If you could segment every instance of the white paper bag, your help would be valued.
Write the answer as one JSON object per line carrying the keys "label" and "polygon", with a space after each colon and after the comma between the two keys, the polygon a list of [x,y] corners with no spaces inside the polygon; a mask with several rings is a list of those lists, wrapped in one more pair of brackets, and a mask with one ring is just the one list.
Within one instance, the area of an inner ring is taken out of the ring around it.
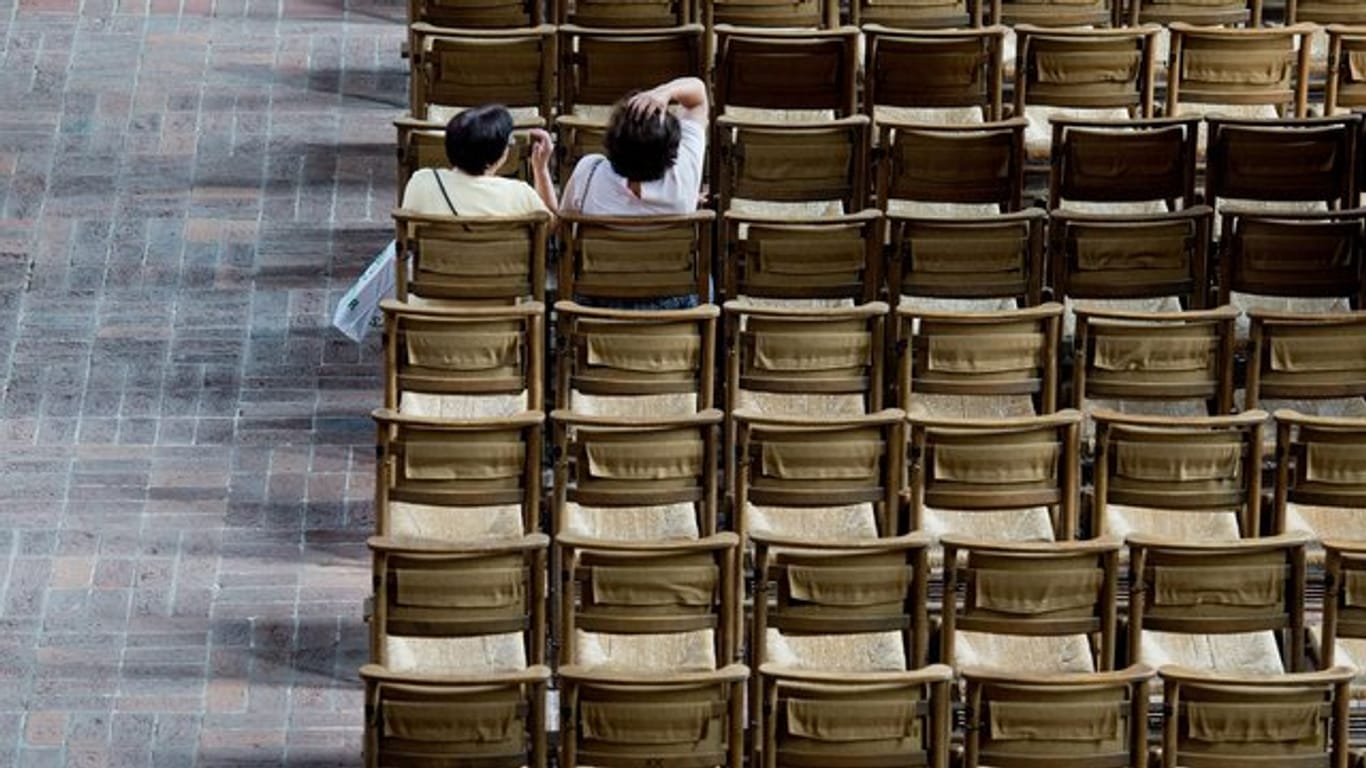
{"label": "white paper bag", "polygon": [[395,277],[396,243],[392,240],[374,259],[356,281],[341,298],[335,310],[332,325],[355,342],[361,342],[369,329],[381,325],[383,321],[377,310],[382,300],[394,295]]}

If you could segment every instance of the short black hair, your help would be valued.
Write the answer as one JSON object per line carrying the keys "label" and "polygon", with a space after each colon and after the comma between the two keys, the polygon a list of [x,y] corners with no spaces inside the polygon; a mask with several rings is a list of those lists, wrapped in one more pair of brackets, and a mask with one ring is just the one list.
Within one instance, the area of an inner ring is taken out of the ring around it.
{"label": "short black hair", "polygon": [[445,146],[448,159],[457,168],[471,175],[481,175],[492,165],[498,162],[507,148],[513,129],[513,119],[506,106],[495,104],[466,109],[451,119],[446,127]]}
{"label": "short black hair", "polygon": [[630,181],[645,182],[659,180],[676,162],[681,136],[680,122],[675,115],[665,112],[661,120],[659,115],[635,116],[627,109],[628,96],[615,106],[609,120],[604,141],[606,154],[613,171]]}

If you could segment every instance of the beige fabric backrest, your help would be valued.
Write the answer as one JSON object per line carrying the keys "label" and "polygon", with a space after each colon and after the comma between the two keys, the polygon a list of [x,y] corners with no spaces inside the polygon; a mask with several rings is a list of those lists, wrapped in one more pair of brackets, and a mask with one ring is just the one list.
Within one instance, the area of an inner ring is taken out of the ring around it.
{"label": "beige fabric backrest", "polygon": [[1237,314],[1230,306],[1213,310],[1166,313],[1133,313],[1078,309],[1074,343],[1074,392],[1076,397],[1170,402],[1179,399],[1215,402],[1215,413],[1226,413],[1233,407],[1234,325]]}
{"label": "beige fabric backrest", "polygon": [[1251,322],[1251,347],[1249,353],[1247,392],[1247,407],[1255,407],[1264,398],[1318,399],[1366,396],[1366,312],[1318,314],[1276,313],[1253,309],[1248,312]]}
{"label": "beige fabric backrest", "polygon": [[544,415],[540,410],[515,416],[461,421],[406,416],[385,408],[372,412],[377,425],[376,532],[382,536],[391,534],[390,506],[395,503],[419,504],[453,509],[513,505],[522,509],[522,534],[537,529],[541,494],[540,461]]}
{"label": "beige fabric backrest", "polygon": [[1299,533],[1211,544],[1172,541],[1132,534],[1125,539],[1130,550],[1129,644],[1131,660],[1143,661],[1144,630],[1193,635],[1213,635],[1270,631],[1283,633],[1282,661],[1286,670],[1295,672],[1302,663],[1304,644],[1305,549],[1309,536]]}
{"label": "beige fabric backrest", "polygon": [[820,418],[770,417],[742,409],[732,414],[737,423],[736,529],[747,533],[746,514],[748,505],[818,509],[864,504],[874,504],[879,535],[892,535],[898,530],[897,514],[904,443],[902,423],[904,412],[890,408],[864,416]]}
{"label": "beige fabric backrest", "polygon": [[910,412],[916,393],[986,397],[1024,394],[1038,398],[1038,413],[1052,413],[1056,408],[1057,354],[1063,306],[1050,302],[1033,308],[985,313],[934,312],[899,306],[897,313],[898,385],[899,407]]}
{"label": "beige fabric backrest", "polygon": [[384,313],[386,342],[385,353],[386,378],[385,407],[398,410],[404,393],[447,395],[517,395],[527,392],[527,407],[537,408],[541,405],[544,371],[543,336],[544,306],[535,301],[509,307],[485,308],[424,307],[386,299],[381,306]]}
{"label": "beige fabric backrest", "polygon": [[556,32],[554,25],[503,29],[445,29],[414,23],[410,55],[413,67],[410,112],[417,119],[426,119],[430,107],[470,107],[490,103],[500,103],[511,108],[534,108],[543,125],[549,125],[555,100]]}
{"label": "beige fabric backrest", "polygon": [[560,214],[563,250],[560,256],[559,289],[562,298],[574,300],[642,300],[689,295],[707,297],[710,285],[712,236],[715,216],[713,211],[702,210],[682,215],[638,217],[599,217],[570,213]]}
{"label": "beige fabric backrest", "polygon": [[[963,12],[965,3],[960,0],[859,0],[851,6],[851,14],[862,16],[866,38],[864,70],[868,74],[864,90],[864,114],[873,115],[876,106],[924,109],[960,107],[983,107],[985,120],[1001,119],[1004,28],[998,26],[968,29],[926,29],[927,23],[906,24],[900,17]],[[956,23],[944,26],[965,27],[969,25]]]}
{"label": "beige fabric backrest", "polygon": [[1222,303],[1227,303],[1232,292],[1262,295],[1296,297],[1346,297],[1359,308],[1366,297],[1366,209],[1357,208],[1331,212],[1265,213],[1226,206],[1222,212],[1219,286]]}
{"label": "beige fabric backrest", "polygon": [[1210,675],[1180,667],[1165,666],[1158,671],[1164,681],[1164,719],[1162,737],[1164,757],[1178,764],[1230,768],[1257,764],[1298,767],[1347,765],[1348,755],[1348,684],[1355,671],[1349,667],[1338,667],[1324,671],[1268,677]]}
{"label": "beige fabric backrest", "polygon": [[611,396],[638,396],[672,394],[696,394],[696,410],[711,409],[716,355],[716,325],[720,310],[712,304],[685,310],[655,311],[625,311],[594,309],[563,301],[555,303],[559,321],[559,361],[556,406],[570,409],[572,393]]}
{"label": "beige fabric backrest", "polygon": [[437,762],[507,767],[544,768],[547,763],[545,728],[545,688],[551,673],[548,667],[534,666],[522,671],[478,676],[425,678],[421,675],[396,675],[378,665],[368,664],[360,670],[365,684],[365,765],[369,768],[416,768]]}
{"label": "beige fabric backrest", "polygon": [[1314,27],[1303,24],[1286,27],[1234,27],[1194,26],[1177,20],[1167,25],[1172,35],[1166,108],[1168,116],[1178,114],[1183,103],[1226,105],[1263,105],[1274,106],[1298,117],[1306,116],[1309,79],[1309,36]]}
{"label": "beige fabric backrest", "polygon": [[515,217],[460,217],[424,215],[398,208],[393,214],[396,223],[398,256],[396,264],[395,298],[401,302],[413,297],[459,303],[511,303],[529,297],[537,301],[544,301],[546,247],[550,217],[544,213]]}
{"label": "beige fabric backrest", "polygon": [[1053,118],[1052,124],[1050,192],[1049,209],[1066,208],[1068,202],[1132,202],[1164,200],[1173,208],[1179,199],[1181,209],[1195,205],[1196,166],[1199,118],[1162,118],[1128,121],[1089,121],[1070,118]]}
{"label": "beige fabric backrest", "polygon": [[1080,471],[1079,452],[1080,412],[1065,409],[1052,414],[1001,420],[908,418],[910,430],[910,529],[920,528],[926,507],[943,510],[979,511],[1021,509],[1045,506],[1052,508],[1056,538],[1069,539],[1075,529]]}
{"label": "beige fabric backrest", "polygon": [[1085,214],[1054,210],[1049,217],[1049,242],[1052,284],[1060,299],[1130,299],[1181,296],[1192,309],[1208,306],[1210,274],[1209,241],[1213,212],[1208,206],[1197,206],[1172,213],[1138,214]]}
{"label": "beige fabric backrest", "polygon": [[520,539],[483,543],[460,550],[413,547],[376,536],[369,542],[374,555],[375,601],[371,619],[371,659],[384,666],[393,666],[387,656],[387,640],[392,637],[440,639],[461,638],[517,633],[524,635],[525,656],[532,664],[544,662],[547,587],[546,580],[548,538],[543,534],[530,534]]}
{"label": "beige fabric backrest", "polygon": [[730,211],[725,214],[724,295],[729,298],[746,297],[777,299],[845,299],[857,302],[873,302],[879,293],[883,229],[880,213],[874,208],[852,214],[811,218],[747,216]]}
{"label": "beige fabric backrest", "polygon": [[986,668],[965,668],[961,672],[966,684],[966,709],[964,767],[973,768],[985,765],[997,768],[1028,768],[1044,761],[1059,768],[1144,768],[1147,764],[1147,717],[1149,681],[1156,673],[1145,665],[1135,665],[1120,671],[1061,675],[1027,675]]}
{"label": "beige fabric backrest", "polygon": [[1261,430],[1269,415],[1259,410],[1231,416],[1199,417],[1176,417],[1124,415],[1099,408],[1090,415],[1096,423],[1096,449],[1093,514],[1093,529],[1098,536],[1105,533],[1106,507],[1111,504],[1158,510],[1201,512],[1234,512],[1243,537],[1257,536],[1260,531],[1261,461],[1262,449]]}
{"label": "beige fabric backrest", "polygon": [[941,636],[941,656],[946,663],[955,663],[955,634],[960,631],[1037,637],[1083,635],[1093,638],[1094,668],[1104,671],[1114,668],[1116,641],[1116,604],[1120,541],[1103,539],[1049,543],[990,543],[946,535],[940,540],[944,548],[944,586],[945,606]]}

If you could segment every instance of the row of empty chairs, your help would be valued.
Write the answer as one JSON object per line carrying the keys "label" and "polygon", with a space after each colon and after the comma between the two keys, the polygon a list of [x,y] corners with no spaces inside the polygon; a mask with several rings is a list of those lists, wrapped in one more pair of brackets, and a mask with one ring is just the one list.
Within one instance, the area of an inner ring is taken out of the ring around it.
{"label": "row of empty chairs", "polygon": [[[834,0],[801,0],[797,2],[743,2],[739,0],[707,0],[698,4],[688,0],[555,0],[547,4],[537,0],[408,0],[408,20],[447,27],[490,28],[525,27],[549,23],[612,28],[641,28],[674,26],[698,22],[764,27],[812,27],[870,23],[912,28],[943,28],[1025,23],[1059,26],[1186,22],[1211,25],[1236,24],[1261,25],[1275,14],[1267,13],[1262,0],[986,0],[902,0],[898,2],[854,1],[844,8]],[[1352,0],[1288,0],[1278,14],[1286,23],[1366,24],[1366,11]]]}

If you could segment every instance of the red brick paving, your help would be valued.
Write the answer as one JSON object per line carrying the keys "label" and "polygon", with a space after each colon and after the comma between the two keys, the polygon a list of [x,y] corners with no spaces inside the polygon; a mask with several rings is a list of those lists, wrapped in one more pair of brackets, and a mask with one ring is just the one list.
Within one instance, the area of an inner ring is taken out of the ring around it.
{"label": "red brick paving", "polygon": [[399,51],[403,5],[393,0],[0,0],[0,557],[0,766],[357,765],[362,709],[355,672],[366,652],[360,605],[370,577],[363,541],[370,528],[372,432],[366,415],[379,398],[377,337],[358,347],[328,329],[331,304],[386,239],[394,191],[391,119],[406,103],[406,73]]}

